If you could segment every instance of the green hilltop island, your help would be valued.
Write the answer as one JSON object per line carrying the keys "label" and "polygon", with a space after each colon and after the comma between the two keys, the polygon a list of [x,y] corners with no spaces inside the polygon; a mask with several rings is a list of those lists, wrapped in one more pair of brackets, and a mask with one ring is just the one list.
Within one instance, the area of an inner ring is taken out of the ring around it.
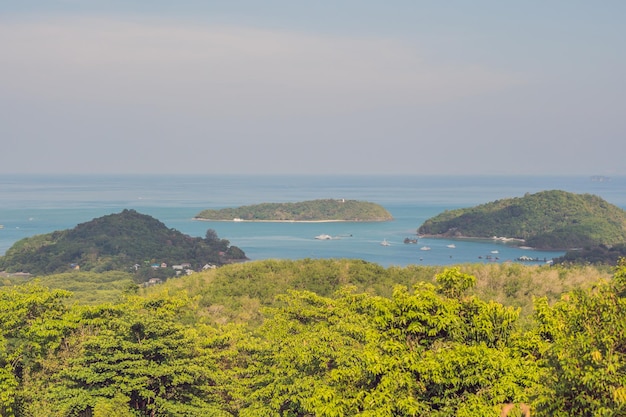
{"label": "green hilltop island", "polygon": [[220,239],[212,228],[207,230],[205,238],[192,237],[170,228],[155,218],[132,210],[123,210],[122,212],[103,216],[78,225],[74,228],[25,238],[15,243],[0,260],[0,271],[13,272],[21,271],[37,275],[47,275],[75,270],[99,272],[112,271],[128,271],[134,273],[138,281],[142,281],[142,276],[166,278],[180,272],[195,271],[247,260],[245,253],[225,239]]}
{"label": "green hilltop island", "polygon": [[300,222],[330,222],[334,221],[359,222],[378,222],[394,220],[392,216],[384,207],[374,203],[361,201],[340,199],[320,199],[293,203],[266,203],[214,210],[203,210],[193,219],[198,220],[219,221]]}
{"label": "green hilltop island", "polygon": [[459,238],[498,238],[522,246],[527,246],[542,250],[577,250],[601,246],[607,249],[615,245],[623,246],[626,241],[626,211],[609,203],[597,196],[589,194],[576,194],[558,190],[527,194],[523,197],[503,199],[473,207],[446,211],[424,222],[417,230],[419,235],[436,237]]}

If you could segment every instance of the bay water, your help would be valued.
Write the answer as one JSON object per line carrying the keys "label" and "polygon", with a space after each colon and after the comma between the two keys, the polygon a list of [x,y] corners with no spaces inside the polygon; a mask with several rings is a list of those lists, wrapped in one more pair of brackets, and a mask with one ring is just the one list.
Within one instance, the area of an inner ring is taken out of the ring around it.
{"label": "bay water", "polygon": [[[545,176],[386,176],[282,175],[278,176],[222,175],[1,175],[0,184],[0,256],[21,238],[67,229],[101,216],[131,209],[155,217],[167,226],[192,236],[204,236],[208,228],[215,230],[220,237],[241,248],[251,260],[273,259],[340,258],[361,259],[385,266],[404,266],[412,264],[441,265],[482,262],[507,262],[525,256],[545,261],[564,254],[560,252],[515,248],[501,241],[485,240],[458,240],[419,238],[417,244],[404,244],[404,238],[416,238],[416,229],[427,219],[441,212],[546,190],[559,190],[597,195],[626,210],[626,177]],[[327,198],[361,200],[380,204],[393,215],[394,220],[387,222],[327,222],[315,223],[213,222],[192,220],[200,211],[268,202],[294,202]],[[328,234],[334,238],[329,240],[314,239],[319,234]],[[388,246],[380,245],[383,240],[389,242]]]}

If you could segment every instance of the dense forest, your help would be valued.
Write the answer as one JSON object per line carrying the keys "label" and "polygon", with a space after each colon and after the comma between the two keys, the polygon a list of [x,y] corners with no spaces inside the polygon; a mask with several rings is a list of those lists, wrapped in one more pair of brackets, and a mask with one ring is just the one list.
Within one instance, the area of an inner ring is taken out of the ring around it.
{"label": "dense forest", "polygon": [[494,236],[522,239],[525,245],[540,249],[562,250],[618,244],[626,242],[626,212],[620,208],[609,203],[597,196],[589,194],[576,194],[554,190],[525,195],[525,197],[504,199],[470,208],[446,211],[426,221],[418,228],[418,233],[424,235],[436,235],[456,237],[477,237],[490,238]]}
{"label": "dense forest", "polygon": [[268,203],[215,210],[202,210],[195,218],[199,220],[223,220],[232,221],[236,219],[246,221],[387,221],[393,219],[392,215],[383,207],[375,203],[353,200],[322,199],[293,203]]}
{"label": "dense forest", "polygon": [[[166,281],[163,285],[141,289],[133,283],[131,274],[119,272],[96,273],[74,271],[23,282],[15,277],[5,277],[0,293],[0,413],[4,416],[358,416],[500,416],[503,409],[532,409],[532,416],[619,416],[626,414],[626,262],[621,260],[616,268],[540,266],[505,264],[388,268],[358,260],[304,260],[298,261],[266,261],[235,264]],[[91,298],[102,290],[103,300]],[[108,285],[98,283],[100,275]]]}
{"label": "dense forest", "polygon": [[[140,277],[169,276],[176,274],[170,266],[176,264],[189,264],[189,268],[197,270],[208,264],[217,266],[246,259],[245,253],[225,239],[220,239],[214,231],[209,228],[205,238],[191,237],[176,230],[168,228],[160,221],[150,216],[139,213],[134,210],[123,210],[122,212],[101,217],[78,225],[72,229],[26,238],[15,243],[0,260],[0,270],[11,272],[27,272],[33,274],[50,274],[64,272],[74,269],[99,272],[112,270],[133,271]],[[160,266],[166,264],[171,268],[160,268],[158,272],[151,270],[154,264]]]}

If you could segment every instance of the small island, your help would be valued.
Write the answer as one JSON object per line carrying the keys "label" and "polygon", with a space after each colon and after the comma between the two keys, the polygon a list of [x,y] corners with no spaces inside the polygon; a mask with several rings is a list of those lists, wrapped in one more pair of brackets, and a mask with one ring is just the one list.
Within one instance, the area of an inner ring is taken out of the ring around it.
{"label": "small island", "polygon": [[544,250],[567,250],[604,245],[614,245],[626,242],[626,212],[597,196],[589,194],[576,194],[558,190],[553,190],[524,195],[524,197],[503,199],[469,208],[446,211],[424,222],[418,229],[418,235],[454,238],[492,238],[499,236],[502,241]]}
{"label": "small island", "polygon": [[320,199],[293,203],[267,203],[215,210],[202,210],[193,220],[214,221],[245,221],[268,222],[378,222],[394,220],[392,216],[384,207],[377,204],[363,201],[339,199]]}
{"label": "small island", "polygon": [[129,271],[134,273],[138,282],[152,278],[165,278],[176,275],[177,271],[197,271],[205,269],[248,260],[245,254],[240,248],[231,245],[228,240],[219,238],[214,230],[208,229],[204,238],[192,237],[174,229],[169,228],[157,219],[133,210],[126,209],[121,212],[100,217],[78,225],[74,228],[25,238],[15,243],[0,259],[0,271],[12,272],[25,272],[37,275],[46,275],[66,272],[74,270],[101,272],[106,271]]}

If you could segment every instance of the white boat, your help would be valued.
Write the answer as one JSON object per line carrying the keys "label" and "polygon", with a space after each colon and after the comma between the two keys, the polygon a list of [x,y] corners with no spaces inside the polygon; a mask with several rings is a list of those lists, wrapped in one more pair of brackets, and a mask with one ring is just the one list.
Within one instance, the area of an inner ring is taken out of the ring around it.
{"label": "white boat", "polygon": [[316,238],[314,239],[321,240],[331,240],[332,238],[333,237],[327,234],[322,234],[314,237]]}
{"label": "white boat", "polygon": [[455,244],[449,244],[445,246],[449,247],[447,248],[456,248]]}
{"label": "white boat", "polygon": [[390,246],[390,244],[385,238],[380,244],[383,246]]}
{"label": "white boat", "polygon": [[491,253],[493,254],[497,254],[500,252],[497,250],[492,250]]}
{"label": "white boat", "polygon": [[432,249],[428,246],[424,246],[419,249],[423,251],[428,251]]}

